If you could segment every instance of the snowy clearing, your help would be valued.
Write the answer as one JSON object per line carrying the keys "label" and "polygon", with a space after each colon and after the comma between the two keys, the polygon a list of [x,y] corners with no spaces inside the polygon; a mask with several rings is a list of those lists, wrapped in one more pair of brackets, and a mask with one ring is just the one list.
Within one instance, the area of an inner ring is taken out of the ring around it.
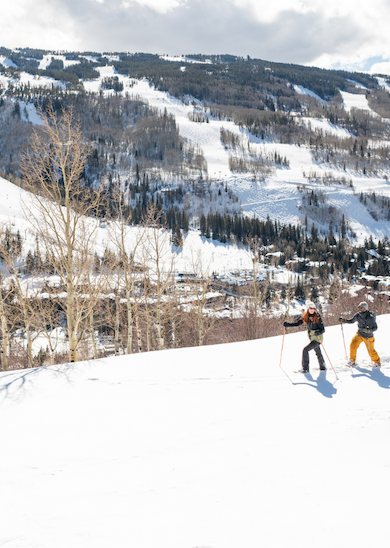
{"label": "snowy clearing", "polygon": [[322,98],[312,91],[302,86],[298,85],[294,85],[294,90],[299,94],[304,95],[308,95],[314,98],[322,104],[326,104],[327,102],[324,100]]}
{"label": "snowy clearing", "polygon": [[4,56],[0,56],[0,64],[5,67],[7,68],[11,67],[16,68],[17,66],[9,59]]}
{"label": "snowy clearing", "polygon": [[343,91],[340,91],[341,96],[342,94],[344,108],[348,112],[350,112],[352,108],[369,111],[371,114],[377,116],[377,115],[369,106],[367,98],[364,94],[355,94]]}
{"label": "snowy clearing", "polygon": [[348,138],[353,136],[349,131],[342,127],[332,123],[328,120],[324,119],[304,117],[296,117],[295,119],[296,123],[305,125],[305,126],[314,131],[322,132],[324,134],[331,135],[342,138]]}

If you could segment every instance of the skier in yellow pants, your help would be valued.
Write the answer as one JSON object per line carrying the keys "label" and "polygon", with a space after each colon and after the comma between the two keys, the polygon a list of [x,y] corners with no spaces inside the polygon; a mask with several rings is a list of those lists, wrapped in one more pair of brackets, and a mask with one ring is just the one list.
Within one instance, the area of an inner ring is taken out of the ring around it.
{"label": "skier in yellow pants", "polygon": [[339,318],[340,323],[351,323],[358,322],[358,331],[351,341],[350,348],[350,359],[348,366],[352,367],[355,366],[357,350],[361,343],[364,342],[373,363],[373,367],[381,367],[381,361],[374,347],[374,341],[373,332],[377,330],[377,325],[375,315],[374,313],[368,310],[368,306],[366,302],[361,302],[358,307],[358,312],[350,319]]}

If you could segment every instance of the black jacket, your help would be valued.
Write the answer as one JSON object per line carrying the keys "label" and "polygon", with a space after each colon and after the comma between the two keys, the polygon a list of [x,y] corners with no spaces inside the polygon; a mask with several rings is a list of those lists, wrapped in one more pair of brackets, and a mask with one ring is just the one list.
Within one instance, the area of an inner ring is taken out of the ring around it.
{"label": "black jacket", "polygon": [[372,312],[367,310],[362,313],[357,313],[350,319],[343,319],[343,323],[351,323],[358,322],[358,333],[364,338],[369,338],[373,337],[373,332],[377,330],[376,315]]}
{"label": "black jacket", "polygon": [[[323,337],[321,335],[325,332],[325,328],[323,324],[321,316],[317,313],[317,318],[318,316],[317,322],[313,322],[313,316],[309,315],[309,320],[307,325],[305,324],[308,331],[308,335],[310,339],[315,341],[322,342]],[[300,318],[295,322],[290,323],[285,321],[284,326],[293,327],[299,326],[304,324],[303,320],[304,319]]]}

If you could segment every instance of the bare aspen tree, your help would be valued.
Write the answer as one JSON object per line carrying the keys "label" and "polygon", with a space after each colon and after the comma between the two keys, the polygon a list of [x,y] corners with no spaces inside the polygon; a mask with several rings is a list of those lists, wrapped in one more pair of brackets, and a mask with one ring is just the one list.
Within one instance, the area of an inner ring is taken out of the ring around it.
{"label": "bare aspen tree", "polygon": [[19,319],[19,312],[16,301],[16,291],[13,273],[15,261],[15,257],[18,253],[12,240],[12,234],[9,226],[2,224],[0,227],[0,315],[1,337],[1,345],[0,349],[1,357],[1,366],[3,371],[9,370],[9,348],[10,334],[16,323]]}
{"label": "bare aspen tree", "polygon": [[15,301],[15,305],[17,309],[19,324],[23,324],[25,330],[27,342],[26,348],[28,364],[29,369],[34,367],[33,344],[34,340],[40,335],[38,318],[34,304],[37,296],[40,290],[37,282],[36,275],[27,274],[23,277],[19,272],[19,267],[21,264],[21,255],[22,249],[21,242],[17,246],[17,240],[12,232],[10,224],[5,227],[6,240],[3,242],[1,255],[6,264],[14,289]]}
{"label": "bare aspen tree", "polygon": [[56,294],[56,288],[45,285],[45,292],[40,294],[36,301],[36,311],[39,317],[40,323],[40,332],[45,337],[50,356],[50,362],[53,366],[56,351],[62,341],[62,338],[59,332],[61,330],[59,318],[59,312],[60,308],[58,296],[58,291]]}
{"label": "bare aspen tree", "polygon": [[105,265],[105,271],[107,283],[107,287],[109,290],[109,296],[108,305],[106,309],[107,313],[109,316],[109,323],[114,332],[114,342],[115,354],[116,356],[120,354],[120,348],[121,344],[120,337],[121,328],[122,324],[121,319],[121,313],[122,309],[121,302],[121,280],[122,274],[120,270],[120,265],[116,255],[112,254],[110,259],[109,264]]}
{"label": "bare aspen tree", "polygon": [[[141,303],[143,311],[143,318],[145,326],[146,340],[146,349],[148,353],[151,349],[151,315],[150,308],[151,310],[150,301],[152,300],[150,288],[149,271],[146,265],[146,261],[143,264],[143,284],[142,286],[143,290],[142,299]],[[138,323],[137,328],[138,334],[140,334],[140,327]],[[137,319],[139,321],[139,315]]]}
{"label": "bare aspen tree", "polygon": [[26,334],[27,342],[26,352],[27,350],[28,367],[30,368],[34,367],[33,344],[34,340],[40,335],[39,323],[37,313],[34,303],[37,297],[39,290],[36,286],[36,281],[34,277],[27,276],[22,279],[18,273],[15,259],[10,260],[10,264],[12,275],[12,280],[14,284],[19,312],[21,318],[23,322]]}
{"label": "bare aspen tree", "polygon": [[214,314],[206,315],[205,307],[208,301],[211,280],[210,271],[209,273],[210,264],[206,264],[200,250],[191,252],[191,268],[195,275],[194,284],[196,304],[196,315],[198,339],[198,345],[201,346],[204,344],[204,340],[207,333],[214,323],[216,318]]}
{"label": "bare aspen tree", "polygon": [[8,371],[8,325],[6,311],[5,301],[5,297],[3,294],[3,289],[1,284],[0,287],[0,306],[1,328],[1,366],[3,371]]}
{"label": "bare aspen tree", "polygon": [[92,257],[89,257],[90,261],[90,266],[86,274],[86,289],[85,287],[86,295],[89,300],[89,307],[88,316],[86,324],[86,328],[89,332],[90,339],[92,347],[93,358],[98,359],[98,351],[95,333],[96,327],[100,326],[96,324],[94,312],[99,306],[107,286],[105,277],[102,272],[97,272],[93,275],[94,266],[92,263]]}
{"label": "bare aspen tree", "polygon": [[52,265],[61,280],[65,292],[64,307],[66,316],[69,345],[69,359],[72,363],[77,360],[77,349],[82,337],[79,331],[85,319],[89,317],[91,304],[90,300],[81,298],[81,289],[86,282],[90,265],[88,257],[93,255],[94,239],[98,223],[87,216],[93,216],[99,204],[99,191],[92,192],[85,186],[83,178],[85,164],[91,149],[83,143],[81,125],[74,117],[72,109],[64,110],[59,116],[50,105],[46,113],[42,113],[44,124],[39,132],[34,130],[30,148],[23,158],[22,167],[23,178],[31,194],[24,202],[24,211],[46,252],[46,256],[52,260]]}
{"label": "bare aspen tree", "polygon": [[132,354],[134,324],[139,324],[139,320],[137,317],[139,307],[136,288],[136,281],[140,279],[139,266],[139,261],[142,257],[140,248],[145,240],[146,227],[145,223],[137,227],[132,226],[132,215],[126,212],[121,200],[117,200],[118,206],[117,217],[109,225],[108,229],[109,239],[115,251],[118,258],[118,265],[119,273],[118,288],[122,289],[124,295],[126,310],[127,331],[126,354]]}
{"label": "bare aspen tree", "polygon": [[258,238],[256,235],[255,237],[247,238],[248,250],[252,263],[253,269],[253,286],[254,308],[254,315],[256,319],[258,315],[258,310],[261,299],[261,295],[258,290],[257,283],[257,266],[259,262],[259,247],[260,243]]}
{"label": "bare aspen tree", "polygon": [[98,353],[96,340],[95,333],[95,327],[93,310],[90,310],[89,322],[89,326],[91,339],[93,354],[93,358],[96,359],[98,358]]}
{"label": "bare aspen tree", "polygon": [[[9,303],[10,298],[13,298],[13,287],[4,283],[2,273],[0,275],[0,307],[1,329],[1,365],[3,371],[8,371],[9,367],[9,363],[8,359],[9,355],[9,334],[14,324],[12,311],[10,310]],[[10,281],[8,277],[7,279],[8,283]]]}
{"label": "bare aspen tree", "polygon": [[143,245],[144,263],[144,267],[149,273],[149,280],[154,288],[154,304],[152,308],[154,315],[154,324],[157,335],[157,346],[160,351],[164,348],[163,311],[165,301],[164,296],[168,288],[172,283],[174,263],[174,259],[171,253],[170,232],[162,227],[160,223],[161,215],[154,204],[149,206],[145,220],[146,232],[146,238]]}

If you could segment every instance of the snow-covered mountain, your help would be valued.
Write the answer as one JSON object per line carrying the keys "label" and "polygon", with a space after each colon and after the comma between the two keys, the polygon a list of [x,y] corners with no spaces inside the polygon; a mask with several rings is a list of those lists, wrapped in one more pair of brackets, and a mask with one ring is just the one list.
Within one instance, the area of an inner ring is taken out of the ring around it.
{"label": "snow-covered mountain", "polygon": [[[194,101],[189,100],[185,103],[165,92],[159,91],[147,79],[137,80],[116,72],[112,64],[96,68],[99,78],[82,82],[87,92],[113,94],[112,90],[101,89],[103,80],[115,76],[123,86],[122,94],[141,98],[151,106],[175,116],[181,135],[200,147],[207,162],[209,179],[225,182],[239,199],[244,214],[262,219],[270,218],[285,223],[295,224],[304,220],[304,214],[300,208],[302,201],[301,189],[312,190],[326,194],[327,206],[339,210],[345,215],[352,233],[356,233],[356,242],[361,244],[371,235],[378,240],[390,235],[390,224],[385,220],[375,220],[364,205],[359,202],[360,193],[373,193],[390,197],[390,184],[387,172],[380,172],[376,175],[364,175],[349,169],[343,170],[315,159],[308,148],[292,144],[284,144],[259,139],[233,122],[217,120],[210,115],[208,123],[198,123],[191,120],[189,115],[194,111]],[[221,141],[221,127],[243,139],[255,154],[263,157],[278,155],[286,159],[289,166],[279,166],[262,182],[255,182],[250,174],[234,174],[230,171],[229,162],[230,153]],[[324,135],[332,135],[343,138],[354,137],[346,129],[323,118],[296,117],[296,122]],[[351,112],[354,107],[372,113],[365,96],[358,93],[341,92],[346,111]],[[61,82],[42,76],[33,76],[25,72],[20,75],[20,83],[32,86],[56,85],[63,86]],[[28,107],[28,121],[35,123],[40,122],[30,105],[20,105]],[[309,221],[314,222],[320,230],[328,231],[328,224],[315,217]],[[301,86],[294,86],[300,94],[314,95],[309,90]],[[53,56],[47,55],[40,62],[46,66]],[[5,86],[11,79],[0,75],[0,80]],[[384,148],[390,148],[390,141],[385,140],[380,144]],[[348,181],[348,186],[337,183],[342,178]],[[337,182],[320,183],[325,177]],[[311,175],[315,175],[316,181],[312,181]],[[8,62],[4,57],[3,64]]]}
{"label": "snow-covered mountain", "polygon": [[[136,83],[132,88],[132,93],[146,99],[150,105],[174,114],[182,135],[201,147],[207,161],[209,176],[216,179],[223,178],[241,201],[242,209],[246,214],[264,219],[269,217],[273,220],[294,224],[304,219],[299,209],[301,202],[301,195],[298,189],[300,185],[327,193],[330,206],[341,208],[357,236],[357,240],[361,243],[370,235],[380,239],[390,235],[390,226],[388,222],[375,221],[359,201],[359,192],[374,192],[390,197],[390,182],[384,177],[359,176],[352,172],[341,172],[314,161],[308,149],[295,145],[261,141],[233,123],[211,119],[209,123],[203,124],[192,122],[188,119],[188,113],[193,111],[193,107],[157,90],[144,80]],[[280,167],[262,183],[254,183],[249,175],[238,176],[231,173],[229,169],[229,155],[221,143],[220,134],[221,127],[246,138],[251,145],[265,155],[276,153],[288,159],[289,167]],[[315,172],[319,178],[332,173],[335,178],[343,176],[351,180],[354,187],[334,185],[309,184],[307,176],[311,172]],[[322,119],[311,119],[310,123],[325,134],[346,136],[345,129]],[[365,96],[344,93],[346,108],[368,108]],[[107,72],[111,71],[113,67],[107,67]],[[96,83],[90,89],[96,89]]]}
{"label": "snow-covered mountain", "polygon": [[[358,350],[358,368],[349,371],[344,365],[344,349],[339,325],[326,330],[324,344],[328,356],[326,373],[319,373],[315,357],[311,356],[311,376],[295,374],[307,336],[304,332],[286,335],[281,366],[282,336],[242,343],[155,352],[23,371],[0,373],[1,445],[0,545],[12,548],[99,548],[133,546],[139,548],[235,548],[240,547],[353,548],[384,548],[388,543],[389,487],[390,352],[387,344],[390,316],[380,316],[375,345],[384,363],[381,369],[370,369],[365,347]],[[355,325],[345,325],[344,331],[347,342],[355,332]]]}

